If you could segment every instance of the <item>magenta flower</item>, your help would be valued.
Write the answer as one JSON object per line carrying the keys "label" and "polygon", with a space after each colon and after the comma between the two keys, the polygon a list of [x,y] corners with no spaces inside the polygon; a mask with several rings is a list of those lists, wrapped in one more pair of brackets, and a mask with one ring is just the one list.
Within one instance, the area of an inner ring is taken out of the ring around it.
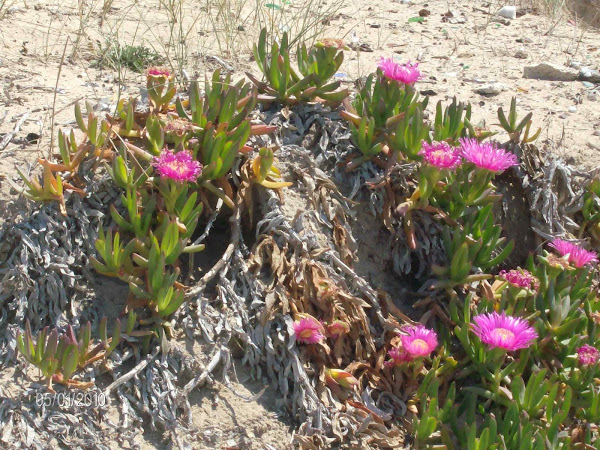
{"label": "magenta flower", "polygon": [[534,328],[524,319],[507,316],[503,311],[501,315],[496,312],[485,314],[481,314],[473,318],[475,324],[471,324],[472,330],[481,340],[491,348],[501,348],[512,351],[529,347],[538,335]]}
{"label": "magenta flower", "polygon": [[153,165],[162,178],[170,178],[177,182],[194,181],[200,176],[202,169],[202,165],[192,157],[191,151],[181,151],[177,153],[167,149],[164,149],[160,156],[154,158]]}
{"label": "magenta flower", "polygon": [[147,74],[149,76],[160,77],[164,77],[168,78],[172,75],[168,69],[161,67],[152,67],[148,69]]}
{"label": "magenta flower", "polygon": [[539,280],[526,270],[520,269],[516,270],[514,269],[509,271],[504,270],[500,271],[498,276],[502,278],[514,286],[526,289],[537,291],[539,287]]}
{"label": "magenta flower", "polygon": [[321,342],[325,338],[322,324],[318,320],[311,316],[305,316],[301,320],[294,322],[293,326],[297,341],[307,344],[313,344]]}
{"label": "magenta flower", "polygon": [[440,169],[454,169],[460,165],[462,160],[460,155],[457,149],[452,147],[445,142],[434,142],[430,144],[423,140],[422,149],[419,153],[419,155],[423,156],[425,162]]}
{"label": "magenta flower", "polygon": [[401,340],[403,348],[412,359],[423,356],[429,355],[438,345],[437,334],[432,330],[428,329],[421,325],[411,326],[405,329],[408,335],[401,335]]}
{"label": "magenta flower", "polygon": [[598,349],[586,344],[582,346],[577,350],[579,364],[583,366],[588,366],[596,364],[600,358],[600,353]]}
{"label": "magenta flower", "polygon": [[391,58],[386,59],[382,57],[379,62],[378,66],[382,71],[385,77],[408,85],[413,84],[421,78],[422,78],[422,74],[418,69],[418,63],[412,64],[409,62],[403,65],[396,62]]}
{"label": "magenta flower", "polygon": [[393,347],[387,352],[391,359],[385,362],[386,367],[391,367],[400,365],[404,363],[412,360],[411,356],[402,348]]}
{"label": "magenta flower", "polygon": [[548,245],[558,251],[563,256],[568,256],[568,260],[578,268],[580,268],[590,263],[598,261],[596,252],[588,251],[570,242],[559,239],[555,239]]}
{"label": "magenta flower", "polygon": [[517,157],[512,153],[499,148],[490,142],[482,143],[478,142],[476,138],[459,138],[460,145],[460,154],[469,162],[483,169],[493,172],[500,172],[505,170],[510,167],[518,164]]}

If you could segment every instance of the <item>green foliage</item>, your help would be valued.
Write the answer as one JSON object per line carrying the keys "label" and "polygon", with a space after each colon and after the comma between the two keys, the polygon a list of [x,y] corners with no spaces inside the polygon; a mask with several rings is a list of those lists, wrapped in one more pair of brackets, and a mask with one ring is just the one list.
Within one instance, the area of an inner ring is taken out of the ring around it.
{"label": "green foliage", "polygon": [[284,32],[280,42],[273,42],[269,51],[267,47],[267,29],[263,28],[260,34],[258,44],[254,45],[253,50],[256,63],[266,79],[266,83],[260,82],[251,75],[247,74],[262,93],[267,94],[266,100],[275,100],[284,103],[292,103],[314,101],[318,99],[334,104],[340,104],[348,95],[348,90],[339,88],[341,84],[337,81],[329,82],[339,68],[343,61],[343,52],[332,46],[314,46],[307,50],[304,43],[297,49],[298,70],[293,68],[290,61],[290,51],[288,34]]}
{"label": "green foliage", "polygon": [[519,123],[517,118],[516,103],[516,98],[512,97],[508,119],[506,116],[501,106],[498,110],[498,118],[502,127],[509,135],[512,142],[519,142],[523,129],[525,132],[522,141],[524,143],[529,143],[535,141],[539,136],[541,132],[540,127],[533,136],[529,136],[529,133],[531,125],[532,112],[528,113]]}
{"label": "green foliage", "polygon": [[353,109],[349,111],[342,111],[341,115],[347,120],[353,137],[353,142],[362,154],[364,160],[379,155],[385,145],[395,152],[414,160],[418,160],[423,139],[428,139],[429,127],[425,124],[423,112],[427,105],[428,99],[418,102],[419,95],[411,85],[402,85],[385,77],[380,69],[376,74],[369,75],[361,85],[352,104]]}
{"label": "green foliage", "polygon": [[161,65],[165,63],[165,58],[152,49],[142,45],[130,45],[128,44],[122,45],[117,41],[110,42],[102,53],[101,57],[96,64],[100,67],[108,67],[115,70],[122,68],[126,68],[138,73],[143,73],[147,67],[152,66]]}
{"label": "green foliage", "polygon": [[438,141],[446,141],[454,143],[461,137],[465,137],[466,133],[466,126],[470,123],[471,115],[471,104],[466,105],[462,102],[457,102],[456,96],[450,105],[443,109],[441,100],[437,104],[435,118],[433,126],[433,140]]}
{"label": "green foliage", "polygon": [[189,97],[189,114],[180,99],[177,99],[176,105],[179,116],[188,120],[202,129],[206,129],[211,124],[216,128],[225,123],[227,131],[231,131],[247,121],[248,114],[255,108],[257,100],[255,90],[251,88],[251,84],[241,80],[232,85],[231,76],[228,72],[224,79],[218,69],[212,75],[211,82],[205,80],[204,95],[201,95],[199,82],[194,81],[190,82]]}
{"label": "green foliage", "polygon": [[66,334],[59,335],[56,329],[49,331],[48,327],[41,330],[36,338],[33,338],[29,321],[26,322],[24,335],[18,332],[16,339],[18,351],[28,362],[38,368],[47,380],[48,385],[51,389],[52,380],[66,385],[81,388],[87,388],[91,384],[71,379],[74,373],[99,360],[105,360],[118,344],[120,339],[120,321],[116,319],[112,337],[108,338],[106,332],[106,318],[101,324],[101,342],[94,344],[91,334],[91,326],[89,322],[81,327],[77,335],[69,324]]}

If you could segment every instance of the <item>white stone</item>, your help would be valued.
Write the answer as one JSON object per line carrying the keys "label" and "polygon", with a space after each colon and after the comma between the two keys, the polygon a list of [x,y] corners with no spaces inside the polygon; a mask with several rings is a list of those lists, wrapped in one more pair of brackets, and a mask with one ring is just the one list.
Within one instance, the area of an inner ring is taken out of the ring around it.
{"label": "white stone", "polygon": [[516,11],[517,11],[515,6],[505,6],[499,10],[497,14],[501,17],[507,18],[510,19],[516,19]]}
{"label": "white stone", "polygon": [[534,66],[526,66],[524,69],[524,78],[536,79],[552,81],[573,81],[577,79],[579,74],[577,70],[554,64],[546,63],[541,63]]}
{"label": "white stone", "polygon": [[484,95],[497,95],[501,92],[505,90],[506,88],[503,84],[499,83],[488,83],[490,84],[485,84],[473,90],[477,93]]}

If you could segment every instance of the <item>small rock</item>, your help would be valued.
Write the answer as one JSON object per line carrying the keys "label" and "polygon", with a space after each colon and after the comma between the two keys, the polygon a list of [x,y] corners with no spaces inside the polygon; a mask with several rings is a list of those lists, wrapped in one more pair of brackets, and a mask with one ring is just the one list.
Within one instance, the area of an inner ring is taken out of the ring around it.
{"label": "small rock", "polygon": [[419,11],[419,16],[422,17],[426,17],[430,15],[430,11],[426,9],[423,9]]}
{"label": "small rock", "polygon": [[516,39],[516,42],[519,43],[533,43],[533,40],[529,38],[525,37],[526,38],[520,38]]}
{"label": "small rock", "polygon": [[589,93],[586,100],[594,102],[598,100],[598,94],[594,93]]}
{"label": "small rock", "polygon": [[569,116],[565,113],[563,113],[558,116],[560,117],[558,118],[565,119]]}
{"label": "small rock", "polygon": [[374,52],[374,51],[371,46],[367,43],[362,43],[358,45],[354,44],[350,44],[349,46],[352,50],[366,52]]}
{"label": "small rock", "polygon": [[523,59],[527,59],[528,55],[524,48],[520,48],[520,49],[516,51],[514,55],[516,58]]}
{"label": "small rock", "polygon": [[25,138],[28,143],[33,144],[37,143],[41,136],[39,134],[31,132],[27,134],[26,138]]}
{"label": "small rock", "polygon": [[579,79],[582,80],[594,83],[600,83],[600,73],[599,71],[588,68],[582,68],[579,74]]}
{"label": "small rock", "polygon": [[376,28],[376,29],[381,27],[381,25],[379,24],[370,24],[371,29],[372,28]]}
{"label": "small rock", "polygon": [[570,106],[568,109],[569,112],[574,113],[578,110],[577,109],[575,106]]}
{"label": "small rock", "polygon": [[600,130],[595,130],[597,131],[594,131],[593,135],[596,136],[600,136]]}
{"label": "small rock", "polygon": [[526,66],[524,69],[524,78],[554,81],[573,81],[577,79],[579,75],[577,70],[554,64],[548,63],[541,63],[534,66]]}
{"label": "small rock", "polygon": [[0,57],[0,68],[3,67],[5,67],[6,64],[4,59]]}
{"label": "small rock", "polygon": [[595,84],[591,82],[587,81],[582,81],[582,85],[583,83],[584,87],[589,88],[594,88],[595,86]]}
{"label": "small rock", "polygon": [[238,31],[245,31],[245,29],[243,25],[239,25],[237,28]]}
{"label": "small rock", "polygon": [[476,92],[482,95],[491,96],[498,95],[498,94],[506,89],[504,85],[500,83],[488,83],[490,84],[485,84],[473,90]]}
{"label": "small rock", "polygon": [[466,18],[462,15],[460,11],[454,10],[450,11],[448,11],[444,13],[442,18],[442,22],[447,22],[453,24],[457,24],[466,23]]}
{"label": "small rock", "polygon": [[505,6],[498,11],[498,16],[503,17],[510,19],[516,19],[516,15],[517,11],[515,6]]}

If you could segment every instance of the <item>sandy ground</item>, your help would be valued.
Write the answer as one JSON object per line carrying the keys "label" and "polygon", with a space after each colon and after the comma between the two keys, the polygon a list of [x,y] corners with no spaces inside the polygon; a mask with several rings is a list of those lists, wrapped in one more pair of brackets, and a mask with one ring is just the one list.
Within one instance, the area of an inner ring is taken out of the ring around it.
{"label": "sandy ground", "polygon": [[[551,18],[526,10],[517,19],[503,23],[494,22],[494,14],[502,5],[476,1],[467,3],[450,1],[370,2],[348,1],[343,8],[325,22],[323,37],[343,38],[361,51],[348,51],[338,78],[348,83],[373,71],[380,56],[418,62],[425,76],[418,86],[429,95],[432,107],[439,100],[446,102],[454,96],[472,103],[474,122],[484,120],[493,130],[498,131],[496,112],[499,106],[509,107],[511,97],[517,96],[521,116],[534,111],[534,126],[543,128],[539,143],[552,151],[589,168],[597,166],[600,154],[600,85],[585,85],[581,81],[563,82],[542,81],[523,78],[523,67],[541,62],[551,62],[568,66],[575,62],[597,69],[600,64],[600,32],[562,16]],[[26,173],[36,170],[36,159],[49,154],[53,110],[55,129],[73,126],[73,103],[86,99],[97,105],[113,104],[119,96],[136,96],[143,81],[143,75],[93,66],[98,54],[112,38],[123,44],[144,44],[167,56],[176,67],[179,63],[190,76],[202,75],[222,66],[231,66],[240,78],[244,71],[257,71],[251,60],[250,45],[257,33],[257,24],[267,16],[257,17],[252,5],[242,7],[231,2],[221,2],[221,9],[214,2],[190,2],[185,4],[180,20],[171,22],[186,38],[187,48],[170,44],[169,16],[164,6],[155,1],[141,0],[135,3],[120,2],[107,9],[106,18],[101,16],[102,3],[44,2],[15,2],[0,22],[0,141],[22,121],[20,129],[6,146],[0,149],[0,222],[24,209],[25,202],[11,203],[17,199],[9,181],[20,184],[17,167]],[[277,448],[286,449],[292,432],[277,416],[274,406],[276,393],[268,391],[256,402],[246,402],[224,388],[214,392],[196,392],[192,399],[196,429],[206,448],[237,448],[244,439]],[[484,83],[500,82],[506,89],[496,96],[484,96],[473,91]],[[240,374],[242,394],[253,395],[262,388]],[[146,447],[164,447],[159,437],[149,435]],[[334,0],[327,0],[319,8],[335,10]],[[300,14],[301,6],[291,5],[289,15]],[[27,141],[32,132],[39,136],[34,144]],[[424,16],[422,24],[408,19]]]}

